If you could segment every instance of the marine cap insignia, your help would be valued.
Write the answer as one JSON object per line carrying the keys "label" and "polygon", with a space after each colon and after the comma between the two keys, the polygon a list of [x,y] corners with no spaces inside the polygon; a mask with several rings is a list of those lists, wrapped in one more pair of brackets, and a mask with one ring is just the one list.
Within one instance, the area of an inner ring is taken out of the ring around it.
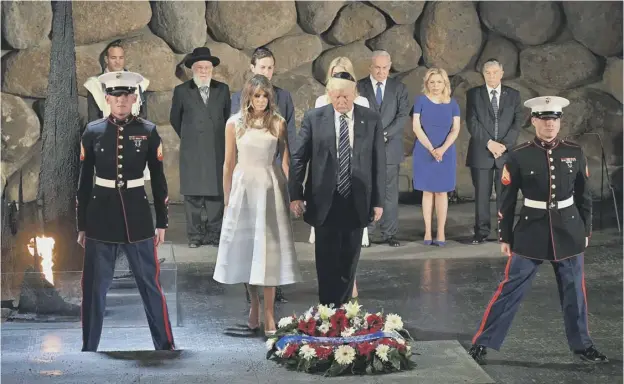
{"label": "marine cap insignia", "polygon": [[546,97],[545,102],[547,104],[549,104],[551,100],[550,97]]}
{"label": "marine cap insignia", "polygon": [[117,73],[116,75],[116,79],[120,79],[122,75],[121,73]]}

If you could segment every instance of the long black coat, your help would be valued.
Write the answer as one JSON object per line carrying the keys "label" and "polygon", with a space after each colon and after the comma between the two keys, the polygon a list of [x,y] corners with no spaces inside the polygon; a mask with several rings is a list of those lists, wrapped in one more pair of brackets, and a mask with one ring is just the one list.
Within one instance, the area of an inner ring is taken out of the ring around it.
{"label": "long black coat", "polygon": [[[330,105],[310,110],[305,114],[298,137],[298,148],[292,153],[289,182],[290,201],[305,200],[306,204],[305,221],[314,227],[323,225],[330,209],[337,186],[338,168],[334,107]],[[373,207],[383,207],[386,187],[386,154],[383,136],[383,128],[381,118],[379,114],[365,107],[354,105],[354,136],[351,165],[352,179],[352,192],[357,214],[357,221],[362,229],[372,220]],[[303,184],[309,164],[304,194]]]}
{"label": "long black coat", "polygon": [[170,123],[180,138],[179,162],[180,182],[180,194],[190,196],[223,196],[223,168],[225,152],[225,126],[230,114],[230,93],[228,85],[213,79],[210,83],[210,92],[207,104],[204,103],[197,85],[191,80],[177,86],[174,91],[170,116]]}

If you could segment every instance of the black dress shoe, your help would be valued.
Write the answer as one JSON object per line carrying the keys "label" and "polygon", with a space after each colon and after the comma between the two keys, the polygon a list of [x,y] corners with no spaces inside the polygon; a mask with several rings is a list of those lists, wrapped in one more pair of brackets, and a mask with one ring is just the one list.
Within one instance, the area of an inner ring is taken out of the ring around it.
{"label": "black dress shoe", "polygon": [[276,287],[275,301],[278,302],[287,303],[288,301],[284,296],[282,291],[280,287]]}
{"label": "black dress shoe", "polygon": [[600,352],[592,345],[588,348],[582,351],[575,351],[575,354],[579,356],[582,360],[594,363],[605,363],[609,362],[608,358]]}
{"label": "black dress shoe", "polygon": [[472,241],[472,243],[473,245],[482,244],[486,242],[487,238],[488,237],[480,236],[475,236]]}
{"label": "black dress shoe", "polygon": [[398,247],[401,245],[400,242],[393,237],[391,236],[386,239],[386,243],[387,242],[389,246],[394,247]]}
{"label": "black dress shoe", "polygon": [[487,351],[486,347],[479,345],[473,345],[469,351],[469,355],[480,365],[486,365],[485,355],[486,356],[487,355]]}

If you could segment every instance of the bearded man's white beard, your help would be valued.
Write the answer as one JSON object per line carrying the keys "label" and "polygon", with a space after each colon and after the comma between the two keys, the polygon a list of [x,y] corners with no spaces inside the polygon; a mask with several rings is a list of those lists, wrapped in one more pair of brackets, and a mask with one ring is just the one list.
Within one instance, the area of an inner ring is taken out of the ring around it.
{"label": "bearded man's white beard", "polygon": [[193,78],[194,81],[197,86],[200,87],[205,86],[209,86],[211,78],[210,78],[206,80],[202,80],[197,76],[194,75]]}

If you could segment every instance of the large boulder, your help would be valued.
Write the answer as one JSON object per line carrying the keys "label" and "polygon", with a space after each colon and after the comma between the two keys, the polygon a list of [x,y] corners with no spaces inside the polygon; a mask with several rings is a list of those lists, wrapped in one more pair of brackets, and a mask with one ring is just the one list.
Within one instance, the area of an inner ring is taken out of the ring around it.
{"label": "large boulder", "polygon": [[621,102],[620,103],[624,102],[623,93],[623,60],[620,58],[609,58],[603,75],[602,79],[605,89],[614,97]]}
{"label": "large boulder", "polygon": [[408,91],[409,102],[412,108],[413,107],[416,97],[422,94],[422,92],[424,81],[424,77],[428,69],[429,68],[423,67],[418,67],[414,69],[397,75],[396,79],[402,82],[406,87]]}
{"label": "large boulder", "polygon": [[74,25],[75,41],[76,45],[81,45],[94,43],[108,40],[114,37],[126,35],[130,33],[144,28],[149,22],[152,16],[152,12],[149,1],[140,0],[138,1],[72,1],[72,13]]}
{"label": "large boulder", "polygon": [[596,54],[604,56],[613,56],[622,52],[623,28],[623,5],[621,1],[570,2],[564,1],[562,3],[570,30],[575,39]]}
{"label": "large boulder", "polygon": [[162,124],[169,124],[169,120],[171,108],[173,93],[172,91],[167,91],[163,92],[146,92],[145,94],[147,105],[147,119],[159,126]]}
{"label": "large boulder", "polygon": [[[181,202],[185,199],[180,194],[179,161],[180,140],[173,127],[167,124],[157,126],[157,128],[163,144],[163,159],[164,171],[167,181],[169,202]],[[152,191],[150,182],[146,182],[146,192],[149,199],[153,201]]]}
{"label": "large boulder", "polygon": [[477,61],[476,70],[482,73],[483,65],[487,60],[494,58],[499,61],[503,66],[504,74],[503,79],[515,78],[518,70],[518,61],[519,53],[517,48],[513,42],[505,38],[495,34],[490,34],[481,53],[479,60]]}
{"label": "large boulder", "polygon": [[397,72],[404,72],[416,68],[423,52],[414,37],[414,25],[397,25],[387,30],[378,36],[370,40],[368,43],[372,50],[384,50],[390,53],[392,60],[392,68]]}
{"label": "large boulder", "polygon": [[297,25],[297,13],[294,1],[231,2],[209,1],[206,5],[206,19],[208,27],[217,41],[225,42],[231,46],[240,49],[252,49],[266,44],[279,37],[284,35]]}
{"label": "large boulder", "polygon": [[371,1],[371,4],[386,14],[397,24],[411,24],[415,23],[422,12],[426,2],[424,1]]}
{"label": "large boulder", "polygon": [[287,72],[298,67],[303,64],[313,61],[322,53],[323,49],[321,41],[318,36],[307,34],[297,34],[299,35],[285,36],[277,39],[266,46],[274,53],[276,62],[275,73],[277,74]]}
{"label": "large boulder", "polygon": [[34,202],[37,198],[39,179],[39,175],[41,163],[41,151],[32,151],[30,154],[32,155],[29,160],[25,162],[24,166],[22,167],[7,179],[6,197],[8,201],[19,201],[20,177],[21,176],[22,191],[23,203]]}
{"label": "large boulder", "polygon": [[323,95],[325,92],[325,88],[311,77],[292,73],[284,73],[273,77],[272,82],[277,86],[287,90],[291,93],[295,110],[295,118],[297,130],[300,126],[306,111],[313,108],[317,97]]}
{"label": "large boulder", "polygon": [[557,89],[568,89],[599,80],[601,66],[597,58],[586,48],[576,41],[546,44],[540,46],[527,48],[520,52],[520,68],[523,78],[529,82]]}
{"label": "large boulder", "polygon": [[538,45],[546,42],[555,36],[562,22],[562,14],[559,4],[547,1],[521,2],[499,1],[485,1],[479,3],[479,8],[481,19],[488,28],[508,38],[526,45]]}
{"label": "large boulder", "polygon": [[479,52],[482,44],[482,32],[479,17],[472,2],[430,2],[425,8],[420,27],[420,40],[424,60],[427,67],[439,67],[445,69],[450,76],[462,71]]}
{"label": "large boulder", "polygon": [[[526,128],[531,126],[530,120],[531,114],[531,109],[524,107],[524,102],[532,98],[539,96],[537,92],[528,85],[519,80],[504,81],[503,84],[508,86],[519,91],[521,100],[522,116],[522,120],[521,127]],[[518,143],[521,141],[517,141]]]}
{"label": "large boulder", "polygon": [[[562,93],[561,96],[570,100],[570,106],[565,109],[561,124],[561,136],[585,134],[589,133],[599,134],[605,147],[606,158],[609,164],[622,165],[622,133],[624,128],[622,118],[622,104],[610,95],[597,89],[586,87],[572,90]],[[596,152],[588,155],[599,156]],[[591,138],[596,142],[596,137]]]}
{"label": "large boulder", "polygon": [[386,28],[386,20],[383,14],[373,7],[357,2],[353,2],[341,9],[335,21],[330,29],[327,33],[327,40],[332,43],[338,45],[343,45],[351,43],[358,40],[371,38],[383,32]]}
{"label": "large boulder", "polygon": [[207,28],[205,15],[206,9],[205,2],[187,2],[165,1],[157,1],[151,2],[152,10],[152,17],[149,25],[154,34],[160,37],[171,46],[174,52],[179,53],[190,53],[194,48],[205,45],[206,40],[206,32]]}
{"label": "large boulder", "polygon": [[304,31],[311,34],[320,34],[326,31],[330,27],[338,12],[345,2],[343,1],[295,1],[299,24]]}
{"label": "large boulder", "polygon": [[38,45],[42,40],[46,40],[51,31],[52,15],[51,1],[6,1],[2,3],[1,12],[1,22],[2,36],[9,45],[16,49],[23,49]]}
{"label": "large boulder", "polygon": [[[231,92],[233,92],[241,90],[247,78],[250,74],[250,57],[241,51],[230,46],[228,44],[216,42],[209,38],[205,45],[210,49],[212,54],[220,58],[221,62],[213,71],[213,78],[224,83],[228,84]],[[184,67],[183,60],[179,67],[181,71],[186,75],[180,78],[184,81],[192,79],[192,74],[191,70]]]}
{"label": "large boulder", "polygon": [[[2,79],[2,91],[8,93],[25,97],[40,98],[45,98],[47,95],[48,81],[48,76],[50,69],[50,42],[45,42],[35,47],[26,49],[12,53],[2,58],[2,66],[4,71],[4,75]],[[101,72],[101,67],[97,55],[93,54],[92,50],[76,47],[76,64],[78,91],[80,95],[86,96],[86,89],[82,86],[88,77],[95,75]]]}
{"label": "large boulder", "polygon": [[349,58],[353,64],[355,73],[357,80],[369,75],[369,69],[371,61],[371,51],[367,48],[363,42],[356,42],[347,45],[329,49],[323,52],[315,61],[313,67],[313,75],[315,79],[324,84],[326,80],[327,74],[331,61],[337,57],[342,56]]}
{"label": "large boulder", "polygon": [[4,93],[1,94],[2,134],[1,140],[2,148],[1,155],[2,161],[9,162],[16,162],[23,158],[33,145],[39,140],[41,129],[39,120],[35,112],[25,101],[18,97]]}
{"label": "large boulder", "polygon": [[130,71],[138,72],[151,81],[147,90],[154,91],[165,91],[172,90],[180,81],[175,77],[176,69],[176,57],[165,41],[158,37],[152,34],[143,34],[138,36],[122,40],[122,44],[125,54],[126,68]]}

